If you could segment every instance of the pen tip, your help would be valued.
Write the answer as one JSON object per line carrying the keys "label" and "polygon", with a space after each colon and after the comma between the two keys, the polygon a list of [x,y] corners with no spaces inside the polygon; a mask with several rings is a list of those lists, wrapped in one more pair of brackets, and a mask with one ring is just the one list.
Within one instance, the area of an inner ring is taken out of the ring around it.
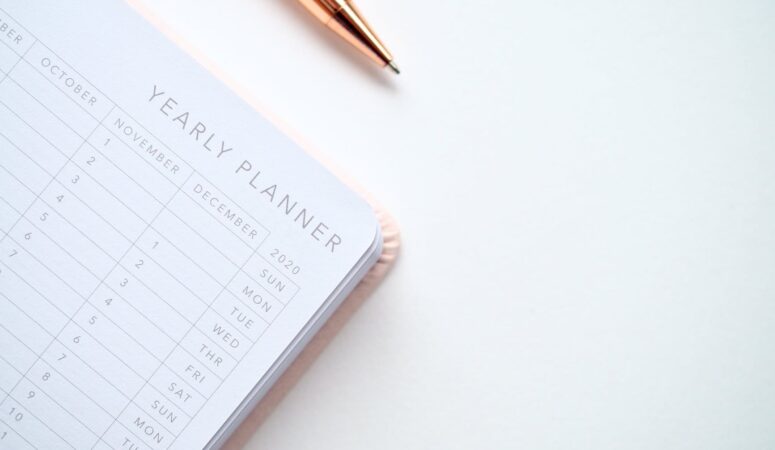
{"label": "pen tip", "polygon": [[388,65],[396,74],[400,74],[401,72],[397,65],[396,65],[394,61],[390,61],[388,64]]}

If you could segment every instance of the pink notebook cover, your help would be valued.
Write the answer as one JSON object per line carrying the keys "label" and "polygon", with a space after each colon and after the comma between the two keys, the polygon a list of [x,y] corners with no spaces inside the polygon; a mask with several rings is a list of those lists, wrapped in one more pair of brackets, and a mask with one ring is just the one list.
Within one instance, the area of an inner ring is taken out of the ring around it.
{"label": "pink notebook cover", "polygon": [[240,450],[291,388],[292,388],[320,354],[385,277],[393,265],[398,255],[400,246],[400,233],[395,221],[379,204],[349,178],[345,176],[329,162],[322,159],[276,118],[269,114],[239,86],[220,71],[206,58],[195,51],[159,20],[151,14],[139,0],[126,0],[143,16],[215,76],[225,83],[255,109],[260,112],[284,132],[298,142],[310,154],[318,159],[352,189],[360,193],[372,206],[381,224],[383,240],[383,250],[378,262],[367,274],[286,371],[233,434],[222,448],[224,450]]}

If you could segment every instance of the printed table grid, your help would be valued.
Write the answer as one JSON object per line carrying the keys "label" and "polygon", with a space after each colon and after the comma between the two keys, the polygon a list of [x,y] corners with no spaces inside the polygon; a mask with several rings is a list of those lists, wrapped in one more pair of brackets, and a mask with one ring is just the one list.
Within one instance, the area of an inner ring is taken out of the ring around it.
{"label": "printed table grid", "polygon": [[[82,137],[88,146],[98,153],[113,165],[115,163],[106,156],[96,147],[89,142],[89,136],[85,137]],[[32,126],[25,122],[29,127],[32,131],[41,136],[43,139],[47,140],[47,138],[41,133],[36,130]],[[52,111],[51,113],[54,117],[66,126],[68,125],[63,119],[57,116]],[[59,149],[55,144],[51,143],[52,147],[64,156],[66,156],[65,152]],[[77,164],[75,165],[84,172],[88,176],[93,179],[94,179],[81,165]],[[114,194],[111,194],[116,201],[122,204],[124,204],[121,198]],[[145,188],[142,183],[137,182],[136,180],[132,179],[140,188],[148,192]],[[153,170],[160,171],[157,167],[152,166],[146,159],[142,159],[142,161],[155,169]],[[260,255],[257,255],[260,257],[273,266],[275,266],[273,262]],[[208,179],[196,171],[192,171],[192,174],[196,174],[205,180]],[[127,176],[131,179],[132,177],[124,172],[120,167],[116,166],[116,168]],[[211,211],[207,211],[201,204],[197,204],[201,209],[212,215]],[[261,226],[268,232],[268,230],[259,222],[251,217],[254,222]],[[39,103],[42,105],[44,104],[37,99],[31,94],[30,94],[25,90],[29,95]],[[141,221],[143,219],[133,211],[127,205],[127,209],[131,211],[138,217]],[[120,139],[113,130],[107,130],[118,139]],[[239,267],[239,264],[233,261],[229,260],[235,267]],[[137,152],[134,148],[129,147],[127,144],[123,144],[132,151]],[[230,232],[236,236],[236,233],[231,228],[227,228]],[[0,133],[0,136],[3,136],[7,141],[12,142],[7,137]],[[110,114],[110,110],[102,120],[104,121]],[[161,206],[162,201],[154,197],[154,198]],[[185,193],[190,199],[194,200],[189,193]],[[0,104],[7,107],[4,102],[0,99]],[[294,281],[288,280],[289,284],[295,285]],[[97,184],[104,188],[97,180],[94,180]],[[132,241],[128,237],[124,236],[128,241]],[[8,108],[12,113],[16,115],[10,108]],[[77,131],[70,129],[75,133],[77,134]],[[228,260],[229,256],[224,255]],[[170,153],[175,154],[170,149]],[[149,192],[149,195],[153,196],[154,195]],[[120,109],[118,106],[114,108]],[[260,247],[260,243],[256,248]],[[109,193],[111,191],[105,190]],[[175,213],[169,212],[173,214]]]}
{"label": "printed table grid", "polygon": [[[99,154],[112,164],[115,163],[106,156],[96,147],[89,142],[89,136],[85,137],[79,135],[86,143],[89,147]],[[52,112],[50,113],[64,125],[67,126],[67,123],[61,118]],[[43,138],[46,139],[44,135],[36,130],[31,125],[27,124],[30,128],[30,129]],[[83,167],[78,164],[75,165],[85,173],[85,174],[93,179],[89,173]],[[198,172],[196,171],[191,172],[197,175],[209,182],[209,180]],[[274,266],[273,262],[260,255],[257,255],[268,263]],[[145,190],[143,184],[133,179],[133,180],[141,189]],[[51,143],[52,146],[64,156],[66,154],[58,148],[57,148],[55,144]],[[257,224],[261,226],[268,232],[268,230],[258,221],[252,218],[251,215],[251,219]],[[122,199],[116,195],[112,194],[116,201],[123,203]],[[201,205],[197,204],[201,209],[212,215],[211,211],[208,211],[203,207]],[[31,94],[28,93],[30,96],[42,105],[45,106],[44,104],[37,99]],[[116,166],[116,168],[124,173],[127,177],[131,178],[131,176],[125,173],[120,167]],[[114,131],[109,129],[108,131],[112,134],[118,139],[120,139],[115,133]],[[110,110],[102,119],[101,124],[110,114]],[[235,267],[239,267],[239,264],[235,262],[230,260],[230,261]],[[160,205],[163,203],[161,200],[154,197],[154,198]],[[232,229],[228,228],[229,232],[236,235],[236,233]],[[143,163],[150,165],[148,161],[142,158]],[[0,104],[1,104],[7,107],[4,102],[0,98]],[[294,281],[288,280],[289,284],[295,285]],[[124,144],[129,149],[136,152],[136,150]],[[159,169],[153,166],[154,170],[158,171]],[[185,193],[190,198],[191,198],[191,194]],[[115,108],[120,110],[120,107],[116,106]],[[78,134],[76,131],[71,129],[74,133]],[[262,245],[260,244],[255,248],[258,248]],[[1,136],[5,137],[1,132],[0,135]],[[175,154],[170,149],[170,153]],[[149,195],[153,196],[153,194],[149,192]],[[127,240],[131,240],[125,236],[124,236]],[[132,210],[128,206],[127,209]],[[142,219],[138,214],[138,218]],[[6,138],[9,142],[11,140]],[[98,184],[97,180],[94,181]],[[169,148],[166,145],[165,148]],[[151,135],[150,131],[148,134]],[[103,188],[104,186],[99,185]],[[224,256],[228,258],[225,254]]]}
{"label": "printed table grid", "polygon": [[[130,437],[134,445],[167,448],[173,443],[233,371],[300,288],[273,262],[259,253],[271,231],[228,197],[220,194],[262,233],[257,244],[250,245],[184,188],[193,177],[217,188],[59,57],[54,51],[36,39],[21,53],[5,41],[1,43],[19,57],[8,69],[1,69],[0,86],[11,84],[49,114],[54,123],[80,142],[75,149],[63,148],[45,131],[37,129],[0,91],[0,107],[8,111],[26,130],[61,156],[63,163],[54,169],[45,166],[28,147],[0,129],[0,152],[27,159],[46,182],[41,190],[28,184],[14,174],[13,168],[0,164],[0,173],[32,199],[19,206],[16,192],[0,192],[0,207],[18,217],[9,225],[0,227],[0,275],[51,307],[65,321],[52,329],[0,290],[0,301],[39,330],[48,342],[42,349],[32,348],[0,322],[3,339],[13,339],[34,360],[18,369],[0,353],[0,362],[12,368],[17,380],[12,386],[1,385],[2,405],[0,439],[16,436],[32,448],[38,448],[35,437],[17,431],[36,423],[60,438],[63,448],[74,448],[72,431],[55,430],[32,412],[43,400],[62,409],[37,414],[54,414],[88,430],[94,436],[92,448],[114,447],[127,444],[107,439],[117,433]],[[189,170],[182,182],[171,177],[127,142],[105,121],[115,113],[125,117]],[[95,114],[54,81],[27,56],[30,52],[43,54],[52,61],[57,61],[108,105],[104,114]],[[13,75],[21,63],[35,71],[59,93],[55,101],[79,108],[95,126],[88,134],[80,132],[43,98]],[[165,236],[164,227],[157,222],[163,214],[200,240],[210,254],[219,254],[233,273],[225,282],[207,270],[203,261]],[[220,224],[220,235],[248,248],[244,257],[236,260],[168,206],[179,198]],[[44,388],[47,381],[54,379],[112,421],[107,427],[95,431]],[[107,312],[114,303],[137,320],[152,325],[170,346],[166,354],[151,348]],[[107,349],[88,326],[105,322],[111,332],[147,355],[151,369],[134,366],[119,349]],[[217,293],[209,296],[201,294],[151,252],[158,246],[168,247],[167,257],[175,257],[213,286]],[[245,269],[254,261],[277,272],[273,274],[292,288],[289,295],[272,294]],[[173,194],[164,196],[138,180],[114,157],[118,154],[151,171]],[[70,232],[93,248],[94,258],[108,262],[108,269],[83,260],[52,233]],[[153,298],[168,307],[182,334],[151,317],[159,311],[147,311],[137,303],[136,292]],[[153,216],[124,201],[122,192],[114,192],[116,180],[123,180],[151,200]],[[219,303],[238,305],[262,330],[252,334],[237,327]],[[126,371],[117,378],[80,355],[84,352],[115,359]],[[201,379],[215,379],[215,384],[198,386],[181,374],[180,357],[199,367]],[[238,276],[247,278],[262,294],[260,307],[252,304],[234,283]],[[181,417],[184,422],[164,421],[140,401],[149,397],[169,403],[168,419]],[[88,200],[113,201],[129,222],[119,224]],[[230,362],[225,369],[205,364],[209,356],[196,355],[191,342],[210,346],[207,355],[218,353],[220,361]],[[178,295],[200,305],[195,315],[180,311],[170,300],[177,288]],[[52,300],[50,293],[58,285],[74,303],[69,307]],[[181,390],[166,392],[156,379],[169,373]],[[47,259],[54,256],[73,263],[62,273],[63,267],[47,265]],[[194,407],[183,406],[181,392],[202,397]],[[67,212],[67,207],[86,213],[91,221],[86,229],[77,221],[86,221]],[[107,234],[121,238],[119,244],[91,234],[97,225]],[[118,400],[107,400],[94,394],[90,389],[110,389]],[[79,366],[97,387],[87,386],[72,372]],[[121,178],[101,179],[94,162]],[[46,286],[29,279],[32,273],[50,278]],[[158,269],[151,278],[139,272],[146,264]],[[26,400],[13,393],[24,386],[30,386]],[[216,321],[212,331],[201,328],[209,316]],[[232,353],[235,342],[246,343],[241,355]],[[122,419],[135,416],[143,418],[144,427]],[[142,248],[141,240],[152,235],[152,248]],[[55,230],[45,228],[51,219],[62,225]],[[235,339],[231,342],[217,342],[222,333]],[[32,371],[44,370],[42,380],[31,377]],[[87,192],[78,187],[80,181],[94,187]],[[118,292],[131,284],[139,290],[131,292]],[[155,427],[157,434],[147,434],[148,427]],[[125,259],[130,255],[139,257],[138,261]],[[94,140],[107,136],[103,144]],[[271,305],[274,316],[267,315]]]}

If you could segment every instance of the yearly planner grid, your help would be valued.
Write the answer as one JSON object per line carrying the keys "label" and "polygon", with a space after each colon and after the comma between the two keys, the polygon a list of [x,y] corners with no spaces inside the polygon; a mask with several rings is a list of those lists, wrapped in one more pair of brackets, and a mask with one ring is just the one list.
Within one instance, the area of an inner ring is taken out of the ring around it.
{"label": "yearly planner grid", "polygon": [[264,245],[270,232],[98,89],[11,16],[0,11],[0,448],[27,449],[119,449],[168,448],[300,289],[275,258],[277,250]]}

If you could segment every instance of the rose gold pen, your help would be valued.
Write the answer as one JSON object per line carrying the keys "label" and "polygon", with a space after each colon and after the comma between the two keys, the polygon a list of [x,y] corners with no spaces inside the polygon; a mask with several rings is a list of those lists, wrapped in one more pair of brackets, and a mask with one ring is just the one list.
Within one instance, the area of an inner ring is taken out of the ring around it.
{"label": "rose gold pen", "polygon": [[353,4],[348,0],[299,0],[316,18],[382,67],[389,67],[397,74],[401,72],[394,61],[391,54],[373,31]]}

